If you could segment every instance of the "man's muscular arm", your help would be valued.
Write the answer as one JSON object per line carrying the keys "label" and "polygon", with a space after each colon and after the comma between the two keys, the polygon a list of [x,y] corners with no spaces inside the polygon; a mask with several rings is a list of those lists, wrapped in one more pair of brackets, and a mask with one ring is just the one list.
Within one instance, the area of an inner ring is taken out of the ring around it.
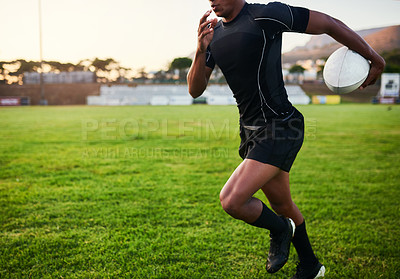
{"label": "man's muscular arm", "polygon": [[366,80],[360,87],[362,89],[369,85],[374,84],[384,70],[385,62],[383,58],[374,50],[369,46],[367,42],[342,22],[325,14],[314,11],[310,11],[309,22],[306,31],[307,34],[326,34],[330,36],[340,43],[355,51],[367,59],[371,61],[371,66],[369,74]]}
{"label": "man's muscular arm", "polygon": [[203,93],[207,86],[211,73],[212,73],[212,69],[206,66],[206,54],[207,48],[211,41],[213,37],[214,32],[214,28],[217,22],[217,19],[207,20],[207,18],[211,13],[211,11],[207,11],[203,16],[200,21],[198,32],[198,44],[194,59],[190,69],[188,73],[187,78],[189,90],[190,95],[194,98],[198,97]]}

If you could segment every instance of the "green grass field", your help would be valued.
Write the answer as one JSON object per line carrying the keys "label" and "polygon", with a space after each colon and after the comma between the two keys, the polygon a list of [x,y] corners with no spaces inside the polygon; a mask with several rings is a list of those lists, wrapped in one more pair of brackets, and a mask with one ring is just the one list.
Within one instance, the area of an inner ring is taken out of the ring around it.
{"label": "green grass field", "polygon": [[[0,278],[288,278],[294,274],[297,257],[293,246],[288,264],[277,274],[270,275],[264,269],[269,243],[268,232],[245,224],[228,216],[219,205],[219,191],[241,160],[237,153],[239,141],[237,108],[232,106],[197,106],[186,107],[24,107],[0,109]],[[317,255],[327,268],[326,278],[400,278],[400,173],[400,106],[347,105],[329,106],[298,106],[306,118],[306,140],[291,171],[292,196],[306,218],[309,235]],[[256,197],[266,199],[258,192]]]}

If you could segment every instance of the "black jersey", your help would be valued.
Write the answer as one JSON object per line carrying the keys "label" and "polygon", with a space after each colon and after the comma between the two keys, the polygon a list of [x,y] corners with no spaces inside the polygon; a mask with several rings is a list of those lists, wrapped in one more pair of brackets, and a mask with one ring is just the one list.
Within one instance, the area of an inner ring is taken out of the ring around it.
{"label": "black jersey", "polygon": [[282,32],[288,31],[297,32],[305,32],[309,17],[309,9],[294,7],[278,2],[273,2],[266,5],[262,4],[246,4],[236,18],[227,23],[219,21],[214,29],[214,36],[207,50],[206,65],[213,69],[216,63],[221,69],[236,100],[242,122],[246,125],[264,126],[270,119],[281,118],[288,118],[293,112],[293,107],[288,99],[283,80],[281,56]]}

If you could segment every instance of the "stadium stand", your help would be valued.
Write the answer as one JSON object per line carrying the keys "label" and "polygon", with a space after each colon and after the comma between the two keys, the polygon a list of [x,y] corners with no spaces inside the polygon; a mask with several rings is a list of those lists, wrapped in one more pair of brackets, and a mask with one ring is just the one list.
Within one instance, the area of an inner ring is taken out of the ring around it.
{"label": "stadium stand", "polygon": [[[140,85],[135,87],[123,85],[108,86],[106,85],[100,87],[100,96],[87,96],[87,105],[189,105],[193,103],[193,100],[188,93],[188,89],[187,85]],[[203,95],[207,99],[207,104],[214,105],[234,105],[236,104],[231,91],[227,85],[209,85]],[[289,85],[286,88],[289,96],[289,100],[294,104],[310,104],[310,99],[300,87],[301,86]]]}
{"label": "stadium stand", "polygon": [[312,99],[308,96],[306,94],[299,85],[286,85],[285,88],[286,88],[289,100],[293,105],[306,105],[310,104],[311,100]]}

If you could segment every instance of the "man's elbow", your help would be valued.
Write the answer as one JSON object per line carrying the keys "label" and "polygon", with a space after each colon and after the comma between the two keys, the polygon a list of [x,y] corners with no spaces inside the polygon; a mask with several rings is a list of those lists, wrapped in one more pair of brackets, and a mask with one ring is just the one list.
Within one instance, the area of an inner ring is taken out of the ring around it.
{"label": "man's elbow", "polygon": [[188,91],[190,95],[194,98],[196,98],[202,95],[206,88],[207,84],[207,82],[206,81],[204,85],[201,81],[200,84],[198,80],[194,80],[190,78],[190,76],[189,74],[187,78],[188,84]]}
{"label": "man's elbow", "polygon": [[197,98],[197,97],[201,96],[204,91],[204,90],[194,88],[189,85],[188,89],[189,93],[193,98]]}

